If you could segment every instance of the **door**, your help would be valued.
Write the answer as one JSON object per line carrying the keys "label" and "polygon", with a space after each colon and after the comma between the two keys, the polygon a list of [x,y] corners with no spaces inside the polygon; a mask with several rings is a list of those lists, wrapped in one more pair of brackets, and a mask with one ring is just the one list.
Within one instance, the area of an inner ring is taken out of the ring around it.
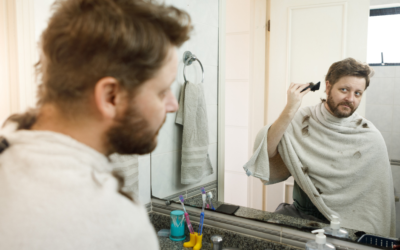
{"label": "door", "polygon": [[[317,104],[321,97],[325,98],[325,76],[332,63],[348,57],[352,57],[359,61],[366,62],[367,44],[367,32],[369,12],[369,0],[346,0],[342,1],[330,0],[270,0],[270,36],[269,63],[267,119],[268,124],[273,123],[278,117],[286,104],[286,91],[291,82],[301,83],[321,81],[321,90],[313,92],[304,97],[302,106],[308,106]],[[279,204],[285,201],[286,190],[286,184],[290,185],[293,183],[289,181],[265,187],[265,205],[267,211],[274,211]],[[365,110],[366,97],[365,95],[357,111],[364,116]]]}

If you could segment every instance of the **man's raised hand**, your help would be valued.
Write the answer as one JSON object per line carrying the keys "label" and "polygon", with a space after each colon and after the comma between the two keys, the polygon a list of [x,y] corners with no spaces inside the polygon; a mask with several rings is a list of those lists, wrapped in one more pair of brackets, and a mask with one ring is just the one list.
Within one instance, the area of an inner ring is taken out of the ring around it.
{"label": "man's raised hand", "polygon": [[309,88],[303,92],[301,92],[302,90],[308,86],[309,86],[309,83],[304,84],[300,84],[293,83],[292,82],[287,91],[287,104],[285,109],[290,113],[294,115],[297,112],[301,105],[304,94],[305,95],[311,91],[311,89]]}

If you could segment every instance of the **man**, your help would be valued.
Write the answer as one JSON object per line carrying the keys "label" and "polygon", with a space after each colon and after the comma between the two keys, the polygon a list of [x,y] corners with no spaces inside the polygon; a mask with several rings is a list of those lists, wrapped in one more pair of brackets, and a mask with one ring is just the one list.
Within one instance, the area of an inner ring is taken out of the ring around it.
{"label": "man", "polygon": [[21,115],[13,115],[6,122],[0,134],[0,249],[159,249],[157,239],[144,208],[119,192],[120,183],[112,174],[108,156],[114,153],[125,154],[149,154],[156,146],[158,133],[168,112],[175,112],[179,106],[170,89],[177,72],[177,59],[176,48],[186,41],[192,28],[188,14],[172,7],[157,5],[145,0],[67,0],[55,2],[53,15],[41,39],[41,56],[38,68],[42,82],[39,88],[37,109]]}
{"label": "man", "polygon": [[255,152],[250,160],[244,167],[248,175],[252,175],[259,178],[266,184],[273,184],[285,180],[292,175],[296,181],[293,192],[294,204],[281,204],[275,213],[283,214],[318,221],[327,222],[334,215],[341,217],[341,226],[388,236],[395,236],[395,221],[394,191],[390,164],[386,147],[382,136],[372,123],[359,115],[355,113],[369,84],[371,71],[368,65],[362,64],[351,58],[332,64],[326,76],[326,87],[327,99],[315,106],[299,109],[304,96],[309,93],[310,89],[304,90],[309,84],[291,84],[287,92],[287,105],[277,120],[271,125],[264,128],[258,133],[255,145]]}

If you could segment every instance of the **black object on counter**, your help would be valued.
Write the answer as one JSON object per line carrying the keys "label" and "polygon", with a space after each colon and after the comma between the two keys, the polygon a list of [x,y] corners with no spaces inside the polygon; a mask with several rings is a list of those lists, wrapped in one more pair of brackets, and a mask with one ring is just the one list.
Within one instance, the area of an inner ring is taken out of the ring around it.
{"label": "black object on counter", "polygon": [[364,234],[359,238],[357,242],[365,244],[372,245],[385,248],[392,248],[390,249],[396,248],[400,248],[400,240],[397,238],[388,238],[376,236],[374,235]]}
{"label": "black object on counter", "polygon": [[319,90],[320,86],[320,82],[319,82],[315,84],[311,82],[308,87],[304,88],[301,92],[303,92],[307,90],[309,88],[311,88],[311,91],[316,92],[314,91]]}
{"label": "black object on counter", "polygon": [[218,207],[215,211],[221,212],[223,213],[232,215],[233,214],[239,209],[239,206],[223,204],[222,205]]}
{"label": "black object on counter", "polygon": [[363,231],[358,231],[354,233],[359,239],[362,235],[366,234],[367,233]]}

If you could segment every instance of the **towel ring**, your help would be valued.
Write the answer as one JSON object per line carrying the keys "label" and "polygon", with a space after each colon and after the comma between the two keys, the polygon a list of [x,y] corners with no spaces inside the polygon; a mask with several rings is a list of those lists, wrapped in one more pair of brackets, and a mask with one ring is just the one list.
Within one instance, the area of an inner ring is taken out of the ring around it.
{"label": "towel ring", "polygon": [[186,51],[183,56],[184,67],[183,70],[183,76],[186,83],[187,81],[185,74],[186,66],[187,66],[191,65],[194,61],[198,61],[199,65],[200,64],[202,71],[202,79],[201,83],[205,82],[204,81],[204,69],[201,62],[200,61],[196,56],[189,51]]}

